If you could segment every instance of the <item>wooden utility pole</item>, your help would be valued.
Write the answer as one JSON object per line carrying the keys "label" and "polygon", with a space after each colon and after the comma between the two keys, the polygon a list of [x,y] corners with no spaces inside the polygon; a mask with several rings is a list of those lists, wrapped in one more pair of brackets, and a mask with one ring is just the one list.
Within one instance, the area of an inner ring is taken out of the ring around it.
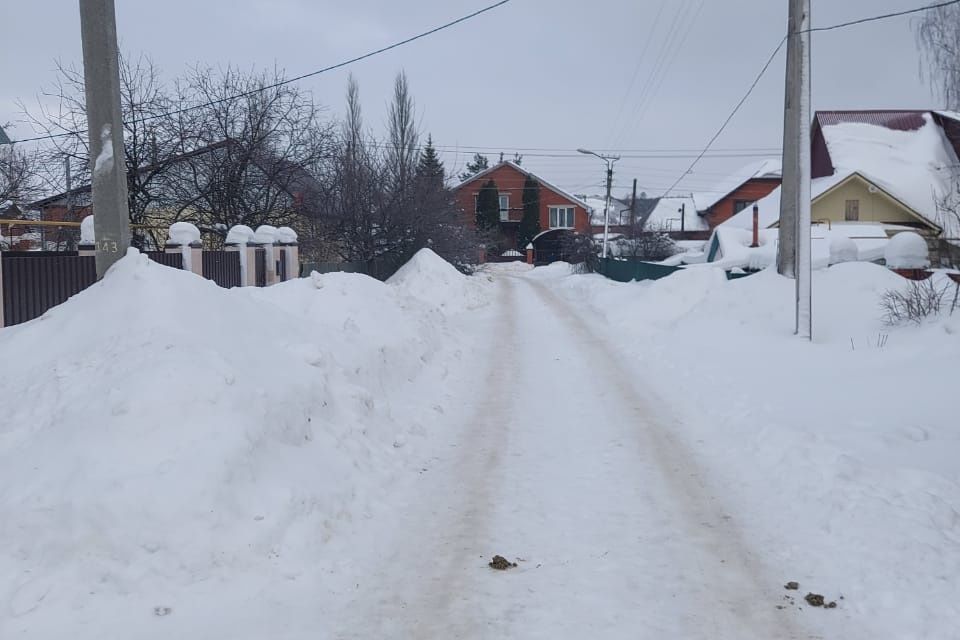
{"label": "wooden utility pole", "polygon": [[634,177],[632,187],[632,192],[630,220],[631,232],[636,232],[637,214],[637,179]]}
{"label": "wooden utility pole", "polygon": [[128,206],[117,41],[114,0],[79,0],[90,157],[92,180],[92,198],[96,245],[97,278],[102,278],[111,265],[123,257],[130,243],[129,211]]}
{"label": "wooden utility pole", "polygon": [[783,174],[777,267],[780,274],[796,279],[796,334],[806,338],[812,338],[811,303],[811,273],[810,236],[811,232],[810,189],[811,160],[810,155],[811,98],[810,89],[810,0],[789,0],[788,38],[783,151]]}

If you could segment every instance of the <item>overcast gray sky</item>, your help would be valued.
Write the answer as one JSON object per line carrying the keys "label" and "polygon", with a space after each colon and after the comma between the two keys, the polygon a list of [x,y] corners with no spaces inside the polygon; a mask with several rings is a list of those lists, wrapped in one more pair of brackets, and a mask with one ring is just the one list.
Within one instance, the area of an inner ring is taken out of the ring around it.
{"label": "overcast gray sky", "polygon": [[[640,150],[697,150],[707,142],[745,91],[786,30],[787,0],[512,0],[503,7],[448,30],[354,65],[368,122],[380,131],[394,73],[406,69],[424,128],[444,150],[447,169],[461,169],[474,147],[511,154],[515,148],[525,148],[523,164],[549,181],[577,192],[600,193],[604,166],[590,157],[539,157],[533,154],[566,154],[577,147]],[[279,66],[296,76],[413,35],[489,4],[494,0],[353,0],[346,2],[299,0],[116,0],[121,47],[132,54],[147,52],[171,79],[197,61],[212,65]],[[872,108],[926,108],[938,106],[919,76],[919,61],[910,17],[814,35],[813,100],[815,109]],[[0,123],[20,120],[17,98],[34,104],[41,89],[54,81],[54,59],[81,62],[77,0],[2,0]],[[714,146],[721,150],[772,150],[781,144],[784,58],[782,52],[745,107]],[[616,193],[624,193],[634,177],[650,195],[660,195],[689,163],[690,159],[626,158],[617,164]],[[923,5],[926,0],[813,0],[813,24],[824,25]],[[709,189],[723,174],[755,158],[707,158],[679,187],[686,191]],[[341,114],[346,68],[303,82],[334,116]],[[27,126],[13,126],[10,137],[31,135]]]}

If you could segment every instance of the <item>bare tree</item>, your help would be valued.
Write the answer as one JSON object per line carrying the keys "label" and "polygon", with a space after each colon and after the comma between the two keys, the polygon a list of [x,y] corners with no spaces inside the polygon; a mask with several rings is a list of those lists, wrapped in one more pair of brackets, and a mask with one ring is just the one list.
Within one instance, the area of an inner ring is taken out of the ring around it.
{"label": "bare tree", "polygon": [[[121,56],[120,65],[121,105],[124,123],[124,148],[127,179],[130,220],[134,226],[132,240],[134,246],[156,245],[162,242],[163,231],[152,227],[166,227],[177,219],[170,217],[168,193],[164,182],[168,168],[187,149],[176,120],[171,114],[174,104],[158,68],[148,56],[141,55],[135,59]],[[41,105],[36,113],[24,107],[25,113],[34,126],[52,136],[52,145],[43,154],[44,179],[49,188],[64,189],[64,161],[70,159],[75,184],[88,186],[90,173],[83,71],[57,62],[57,79],[52,89],[44,92],[45,97],[56,99],[57,106],[54,111]],[[89,204],[89,195],[77,204]]]}
{"label": "bare tree", "polygon": [[196,68],[178,87],[178,102],[183,105],[178,114],[178,128],[186,145],[193,149],[170,172],[170,185],[178,214],[195,220],[208,230],[224,236],[229,227],[239,224],[255,227],[265,224],[301,227],[306,195],[320,189],[310,169],[320,165],[331,148],[331,128],[321,120],[321,111],[310,95],[292,84],[285,84],[281,70],[250,75],[232,67],[218,72],[207,68]]}
{"label": "bare tree", "polygon": [[409,189],[416,166],[418,155],[418,144],[419,136],[415,121],[415,107],[405,72],[401,71],[395,78],[393,100],[389,108],[388,123],[388,139],[386,157],[386,163],[394,190],[402,197]]}
{"label": "bare tree", "polygon": [[930,9],[924,13],[922,18],[917,22],[916,36],[924,57],[925,66],[921,66],[921,75],[932,82],[935,93],[944,100],[946,109],[960,109],[960,5],[949,5]]}
{"label": "bare tree", "polygon": [[11,144],[1,144],[0,149],[0,203],[8,201],[21,202],[30,198],[35,194],[37,182],[37,169],[34,155],[24,151]]}

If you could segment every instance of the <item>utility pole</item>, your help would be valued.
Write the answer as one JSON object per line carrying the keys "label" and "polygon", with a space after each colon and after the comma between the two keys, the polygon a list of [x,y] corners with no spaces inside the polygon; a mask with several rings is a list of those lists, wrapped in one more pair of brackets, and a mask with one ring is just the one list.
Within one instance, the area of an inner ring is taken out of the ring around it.
{"label": "utility pole", "polygon": [[79,0],[86,95],[86,102],[92,183],[92,198],[96,245],[96,265],[98,278],[102,278],[111,265],[123,257],[130,242],[130,234],[122,119],[115,11],[114,0]]}
{"label": "utility pole", "polygon": [[777,267],[779,274],[796,279],[796,334],[807,339],[812,338],[811,289],[811,249],[810,176],[811,172],[810,143],[811,110],[810,75],[810,0],[789,0],[787,67],[785,102],[783,155],[783,181],[781,189],[781,205]]}
{"label": "utility pole", "polygon": [[685,202],[681,204],[680,213],[681,229],[681,233],[685,233],[685,212],[686,204]]}
{"label": "utility pole", "polygon": [[636,232],[637,212],[637,179],[634,177],[632,185],[632,192],[630,220],[631,232]]}
{"label": "utility pole", "polygon": [[608,255],[609,221],[609,214],[611,206],[611,199],[613,172],[613,164],[621,158],[618,156],[612,156],[604,155],[581,148],[576,150],[580,153],[597,157],[606,162],[607,167],[606,180],[606,193],[604,213],[604,230],[602,254],[602,258],[606,259]]}

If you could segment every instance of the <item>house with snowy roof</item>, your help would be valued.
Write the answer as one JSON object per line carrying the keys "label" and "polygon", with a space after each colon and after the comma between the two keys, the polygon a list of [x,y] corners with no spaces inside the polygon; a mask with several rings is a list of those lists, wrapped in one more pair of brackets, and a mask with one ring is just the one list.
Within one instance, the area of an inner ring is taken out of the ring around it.
{"label": "house with snowy roof", "polygon": [[[927,239],[934,262],[954,263],[960,260],[960,219],[948,209],[960,204],[957,188],[960,163],[960,113],[912,111],[817,111],[812,127],[811,217],[814,223],[813,235],[845,235],[862,246],[861,259],[869,259],[883,240],[905,230],[917,232]],[[753,211],[752,203],[717,225],[717,230],[732,229],[741,231],[715,234],[707,249],[708,259],[724,259],[736,236],[740,244],[752,245]],[[759,229],[775,229],[779,226],[780,206],[780,187],[756,201]]]}
{"label": "house with snowy roof", "polygon": [[780,187],[782,179],[782,161],[778,158],[770,158],[748,165],[726,177],[709,190],[700,192],[693,195],[697,212],[711,229],[716,227]]}
{"label": "house with snowy roof", "polygon": [[552,246],[558,243],[560,239],[573,233],[589,233],[591,229],[591,206],[582,199],[554,185],[542,178],[528,171],[514,161],[505,160],[466,179],[453,189],[462,215],[463,224],[475,226],[479,194],[482,187],[492,180],[497,189],[499,197],[499,230],[507,247],[512,251],[517,243],[519,228],[523,213],[523,189],[528,176],[539,183],[539,197],[540,207],[539,218],[541,233],[535,241],[534,245]]}

